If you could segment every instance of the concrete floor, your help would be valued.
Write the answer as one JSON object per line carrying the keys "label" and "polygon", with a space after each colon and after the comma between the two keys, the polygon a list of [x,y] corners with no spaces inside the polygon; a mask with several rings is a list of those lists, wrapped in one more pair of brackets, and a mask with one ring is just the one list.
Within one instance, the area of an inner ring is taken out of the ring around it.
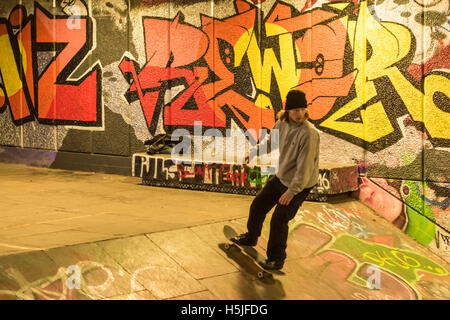
{"label": "concrete floor", "polygon": [[[275,274],[272,280],[259,280],[241,261],[232,259],[218,246],[227,240],[223,234],[223,227],[230,224],[239,232],[244,231],[249,207],[253,197],[236,195],[143,186],[139,178],[93,173],[64,171],[0,163],[0,188],[2,195],[0,206],[0,299],[195,299],[351,299],[355,300],[404,299],[450,299],[450,265],[393,226],[357,200],[348,198],[334,203],[305,202],[295,218],[291,221],[286,264],[282,274]],[[265,253],[269,231],[270,219],[268,215],[256,250]],[[80,270],[80,289],[69,286],[74,275],[71,271],[74,266]],[[374,284],[378,289],[368,289],[367,284]]]}

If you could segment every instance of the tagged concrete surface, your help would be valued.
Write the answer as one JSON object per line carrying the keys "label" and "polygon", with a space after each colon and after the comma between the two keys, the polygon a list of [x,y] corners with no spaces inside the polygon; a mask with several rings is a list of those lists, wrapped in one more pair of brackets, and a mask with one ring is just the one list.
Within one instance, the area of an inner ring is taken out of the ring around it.
{"label": "tagged concrete surface", "polygon": [[[224,253],[217,244],[227,241],[222,231],[225,225],[230,225],[239,232],[245,231],[248,209],[253,197],[139,186],[134,179],[119,176],[74,173],[20,166],[5,167],[2,163],[0,185],[7,201],[1,203],[0,220],[0,299],[137,299],[141,300],[168,299],[198,300],[203,299],[349,299],[357,300],[416,299],[450,299],[450,265],[422,246],[358,201],[350,198],[337,203],[319,203],[305,202],[290,224],[286,263],[282,275],[274,275],[273,281],[260,280]],[[269,213],[256,249],[264,255],[266,249],[271,218]]]}

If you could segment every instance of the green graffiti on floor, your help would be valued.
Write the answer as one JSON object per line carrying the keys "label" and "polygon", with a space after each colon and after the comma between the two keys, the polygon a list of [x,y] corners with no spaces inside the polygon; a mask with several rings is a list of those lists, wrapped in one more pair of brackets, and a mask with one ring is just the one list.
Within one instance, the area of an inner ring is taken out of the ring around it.
{"label": "green graffiti on floor", "polygon": [[403,279],[410,285],[419,280],[418,270],[432,274],[444,276],[448,274],[447,270],[432,260],[417,253],[409,250],[399,249],[376,243],[371,243],[359,239],[349,235],[339,235],[331,245],[326,249],[340,251],[348,255],[360,263],[365,263],[375,265],[392,273]]}

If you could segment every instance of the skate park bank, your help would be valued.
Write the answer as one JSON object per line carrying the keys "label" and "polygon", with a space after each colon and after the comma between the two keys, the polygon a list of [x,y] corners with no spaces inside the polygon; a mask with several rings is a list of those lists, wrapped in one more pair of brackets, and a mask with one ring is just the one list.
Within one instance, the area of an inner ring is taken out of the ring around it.
{"label": "skate park bank", "polygon": [[[328,300],[449,299],[450,276],[448,263],[386,220],[360,201],[350,197],[340,197],[327,202],[306,201],[290,224],[286,263],[282,274],[274,276],[271,281],[264,281],[254,276],[242,265],[231,259],[218,247],[226,241],[222,230],[226,224],[240,232],[244,231],[252,196],[142,185],[138,177],[61,170],[2,163],[0,185],[5,191],[3,195],[0,231],[0,299],[76,299],[209,300],[250,300],[269,299],[304,300]],[[264,255],[267,244],[270,221],[270,213],[256,248]]]}

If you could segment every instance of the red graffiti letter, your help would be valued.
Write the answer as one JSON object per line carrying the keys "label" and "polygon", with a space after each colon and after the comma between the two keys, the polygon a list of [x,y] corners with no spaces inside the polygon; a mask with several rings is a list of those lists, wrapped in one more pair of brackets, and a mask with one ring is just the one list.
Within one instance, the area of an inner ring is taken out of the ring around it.
{"label": "red graffiti letter", "polygon": [[49,65],[38,80],[36,105],[38,117],[43,122],[62,124],[100,125],[101,119],[101,74],[99,65],[94,66],[83,78],[77,81],[68,81],[67,79],[86,55],[92,46],[92,42],[89,37],[92,32],[92,24],[90,18],[86,16],[80,16],[79,28],[73,28],[69,25],[67,16],[60,16],[52,17],[46,10],[36,3],[35,15],[36,23],[36,40],[37,50],[48,51],[56,50],[56,57]]}

